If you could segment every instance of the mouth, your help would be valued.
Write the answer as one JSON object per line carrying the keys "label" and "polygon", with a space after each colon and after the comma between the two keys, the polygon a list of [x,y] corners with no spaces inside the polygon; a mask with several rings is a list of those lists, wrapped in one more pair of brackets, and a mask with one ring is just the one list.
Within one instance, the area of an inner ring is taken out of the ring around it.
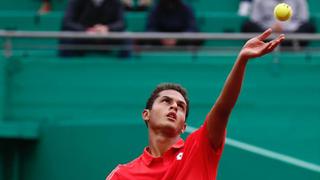
{"label": "mouth", "polygon": [[176,121],[177,118],[176,113],[172,112],[171,112],[167,114],[167,118],[171,121]]}

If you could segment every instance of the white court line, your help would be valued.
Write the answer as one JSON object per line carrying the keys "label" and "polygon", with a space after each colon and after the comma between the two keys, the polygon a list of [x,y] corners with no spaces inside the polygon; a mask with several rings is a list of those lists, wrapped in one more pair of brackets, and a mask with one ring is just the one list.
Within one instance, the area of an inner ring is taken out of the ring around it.
{"label": "white court line", "polygon": [[[278,160],[285,163],[300,167],[311,171],[316,171],[314,172],[320,173],[320,165],[315,164],[308,162],[289,156],[279,153],[269,150],[255,146],[229,138],[226,138],[226,144],[243,150],[273,159]],[[187,126],[186,132],[189,133],[195,132],[194,131],[198,129],[191,126]]]}

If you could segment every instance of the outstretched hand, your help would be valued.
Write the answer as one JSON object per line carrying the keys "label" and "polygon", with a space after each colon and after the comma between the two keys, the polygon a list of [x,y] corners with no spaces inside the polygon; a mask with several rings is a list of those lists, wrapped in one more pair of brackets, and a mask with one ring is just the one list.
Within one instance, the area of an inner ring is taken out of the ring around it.
{"label": "outstretched hand", "polygon": [[264,42],[265,39],[271,35],[272,31],[272,29],[270,28],[266,30],[266,31],[259,35],[247,41],[240,52],[240,56],[241,56],[246,59],[248,59],[262,56],[274,50],[285,38],[284,34],[279,35],[277,38],[269,42]]}

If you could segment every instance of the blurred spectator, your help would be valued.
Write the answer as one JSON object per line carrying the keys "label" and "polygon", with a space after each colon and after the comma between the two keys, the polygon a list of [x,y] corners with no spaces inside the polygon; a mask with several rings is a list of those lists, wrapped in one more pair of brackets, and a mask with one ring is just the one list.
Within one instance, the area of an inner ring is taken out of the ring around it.
{"label": "blurred spectator", "polygon": [[137,4],[136,2],[136,5],[134,0],[122,0],[123,5],[124,5],[126,10],[131,11],[142,11],[146,10],[151,6],[152,2],[152,0],[136,0]]}
{"label": "blurred spectator", "polygon": [[39,14],[43,14],[47,13],[51,11],[51,0],[41,0],[42,2],[40,7],[38,11]]}
{"label": "blurred spectator", "polygon": [[240,0],[238,12],[238,15],[243,16],[248,16],[250,13],[252,2],[252,0]]}
{"label": "blurred spectator", "polygon": [[[195,15],[192,8],[188,5],[182,0],[159,0],[151,10],[150,14],[149,12],[146,28],[146,31],[151,32],[199,32],[197,25]],[[160,41],[153,41],[153,45],[175,46],[188,45],[201,45],[203,41],[195,40],[184,40],[168,39],[164,39]]]}
{"label": "blurred spectator", "polygon": [[[283,22],[279,21],[274,18],[273,10],[275,6],[284,1],[278,0],[253,0],[252,9],[250,16],[250,20],[249,20],[243,24],[242,29],[243,32],[262,32],[266,29],[270,27],[272,28],[274,32],[283,33],[315,33],[316,29],[314,25],[309,20],[309,16],[308,5],[306,0],[286,0],[285,3],[289,4],[292,8],[293,14],[290,20]],[[281,44],[284,46],[291,46],[294,44],[290,41],[285,41]],[[309,43],[306,41],[300,41],[298,46],[305,46]]]}
{"label": "blurred spectator", "polygon": [[[62,26],[62,31],[69,31],[86,32],[90,34],[106,34],[111,31],[124,31],[125,29],[123,7],[119,0],[69,0],[67,8],[63,19]],[[78,45],[86,45],[90,46],[99,45],[127,45],[128,43],[124,40],[111,40],[101,39],[97,40],[81,39],[61,39],[60,42],[61,48],[59,52],[59,55],[63,57],[82,56],[89,52],[100,52],[105,53],[110,51],[104,50],[106,51],[84,50],[76,50],[66,49],[62,48],[63,46]],[[120,51],[119,56],[125,57],[129,55],[129,51]]]}

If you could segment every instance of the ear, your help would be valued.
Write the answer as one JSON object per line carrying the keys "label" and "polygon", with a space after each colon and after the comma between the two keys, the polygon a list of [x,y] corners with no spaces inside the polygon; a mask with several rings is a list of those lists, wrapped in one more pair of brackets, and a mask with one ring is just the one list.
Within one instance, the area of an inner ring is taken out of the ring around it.
{"label": "ear", "polygon": [[183,134],[185,132],[187,125],[185,122],[181,130],[181,134]]}
{"label": "ear", "polygon": [[147,123],[149,121],[150,117],[150,113],[149,109],[144,109],[142,113],[142,117],[145,122]]}

